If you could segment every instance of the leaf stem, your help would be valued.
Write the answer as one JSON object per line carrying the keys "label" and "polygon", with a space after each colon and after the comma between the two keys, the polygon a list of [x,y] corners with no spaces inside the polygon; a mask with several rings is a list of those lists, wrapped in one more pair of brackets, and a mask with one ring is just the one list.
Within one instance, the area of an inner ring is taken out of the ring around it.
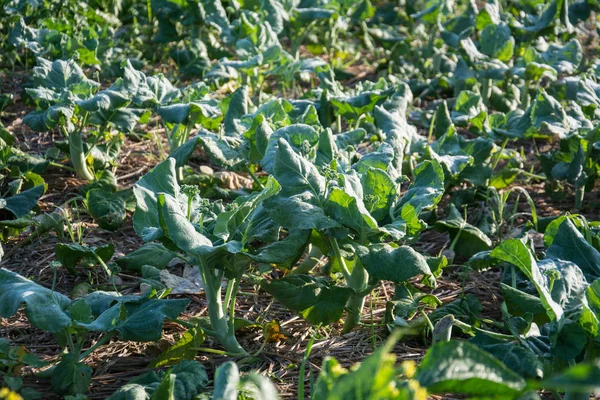
{"label": "leaf stem", "polygon": [[497,154],[498,154],[495,158],[492,166],[492,170],[494,170],[497,166],[502,156],[502,152],[503,152],[509,140],[509,138],[505,138],[502,143],[501,146],[501,147]]}
{"label": "leaf stem", "polygon": [[305,371],[306,365],[312,349],[313,344],[314,344],[317,332],[315,332],[311,337],[311,338],[304,353],[303,359],[299,371],[298,394],[298,400],[304,400],[304,391]]}
{"label": "leaf stem", "polygon": [[234,357],[240,357],[247,356],[248,354],[244,352],[245,353],[239,353],[220,350],[211,348],[201,347],[190,347],[191,350],[197,351],[214,354],[220,355],[224,355]]}
{"label": "leaf stem", "polygon": [[264,189],[264,185],[263,185],[255,174],[246,162],[244,162],[243,165],[244,167],[250,175],[253,180],[255,183],[261,190]]}
{"label": "leaf stem", "polygon": [[48,165],[53,167],[66,170],[74,173],[76,172],[74,168],[58,163],[50,161]]}
{"label": "leaf stem", "polygon": [[455,326],[467,333],[474,331],[482,333],[494,338],[501,340],[505,340],[514,341],[515,337],[486,330],[479,328],[474,327],[455,318],[454,322],[454,326]]}
{"label": "leaf stem", "polygon": [[241,346],[235,337],[235,328],[231,322],[226,316],[221,299],[221,279],[220,274],[215,275],[212,270],[206,265],[206,261],[202,258],[198,258],[199,262],[196,266],[199,268],[202,279],[205,285],[205,291],[207,302],[208,312],[212,330],[214,331],[214,336],[225,349],[229,353],[236,354],[249,355]]}
{"label": "leaf stem", "polygon": [[108,334],[103,336],[91,347],[80,355],[79,360],[81,360],[87,357],[88,356],[98,348],[103,345],[109,342],[115,334],[114,332]]}
{"label": "leaf stem", "polygon": [[337,239],[331,237],[330,241],[334,255],[334,256],[338,262],[345,279],[348,284],[350,284],[351,280],[351,275],[347,267],[344,259],[342,255],[341,256],[341,252]]}

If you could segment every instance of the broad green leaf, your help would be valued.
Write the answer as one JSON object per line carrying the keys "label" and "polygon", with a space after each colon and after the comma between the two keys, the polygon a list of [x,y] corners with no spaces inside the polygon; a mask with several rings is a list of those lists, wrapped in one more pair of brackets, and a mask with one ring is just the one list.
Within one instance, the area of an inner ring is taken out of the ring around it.
{"label": "broad green leaf", "polygon": [[459,155],[442,154],[437,154],[432,145],[426,149],[426,153],[427,157],[435,160],[444,167],[447,176],[451,178],[456,178],[464,169],[473,164],[473,158],[467,155],[457,154]]}
{"label": "broad green leaf", "polygon": [[271,243],[264,247],[260,248],[257,254],[253,255],[249,255],[253,261],[271,264],[276,264],[287,269],[291,269],[300,258],[304,252],[310,238],[311,230],[294,229],[289,232],[288,236],[281,240]]}
{"label": "broad green leaf", "polygon": [[152,371],[134,378],[126,385],[119,389],[109,397],[109,400],[156,399],[163,399],[162,393],[159,388],[169,383],[166,393],[173,396],[174,399],[191,400],[200,394],[204,392],[209,382],[206,370],[200,362],[189,360],[182,360],[180,363],[165,371],[156,372]]}
{"label": "broad green leaf", "polygon": [[264,157],[270,138],[274,131],[263,115],[260,114],[255,117],[249,130],[244,133],[244,137],[250,142],[250,161],[255,162],[259,162]]}
{"label": "broad green leaf", "polygon": [[315,20],[323,19],[324,20],[329,20],[336,11],[328,9],[322,8],[312,7],[310,8],[294,8],[294,15],[297,21],[301,22],[305,22],[309,23]]}
{"label": "broad green leaf", "polygon": [[538,81],[543,78],[548,78],[554,80],[557,78],[557,71],[549,65],[542,63],[533,62],[529,62],[525,69],[525,79],[529,81]]}
{"label": "broad green leaf", "polygon": [[44,193],[45,189],[44,185],[38,185],[30,189],[21,192],[13,196],[4,199],[0,199],[0,209],[4,209],[10,211],[16,218],[20,218],[24,216],[37,206],[37,201]]}
{"label": "broad green leaf", "polygon": [[79,323],[78,325],[90,330],[105,332],[118,331],[122,339],[143,342],[155,341],[161,339],[163,323],[165,319],[175,319],[184,311],[189,301],[188,299],[170,299],[166,300],[139,298],[137,299],[127,299],[114,305],[99,315],[97,319],[90,323]]}
{"label": "broad green leaf", "polygon": [[356,146],[360,144],[366,136],[366,132],[363,128],[359,128],[354,130],[334,135],[334,139],[336,143],[336,146],[340,149],[345,149],[349,146]]}
{"label": "broad green leaf", "polygon": [[98,316],[106,311],[116,304],[131,301],[137,301],[142,298],[139,296],[131,295],[127,295],[123,296],[118,293],[114,292],[107,292],[99,290],[85,295],[85,302],[92,308],[92,312],[94,316]]}
{"label": "broad green leaf", "polygon": [[71,302],[66,296],[41,286],[15,273],[2,268],[0,271],[0,317],[5,318],[12,317],[19,309],[24,302],[26,304],[25,313],[30,324],[37,328],[45,331],[56,332],[70,325],[72,320],[66,311]]}
{"label": "broad green leaf", "polygon": [[389,211],[392,205],[395,201],[398,195],[398,190],[396,185],[388,174],[384,170],[373,168],[368,168],[361,176],[361,182],[363,193],[364,206],[369,212],[375,220],[380,221],[389,215]]}
{"label": "broad green leaf", "polygon": [[232,240],[220,245],[210,246],[201,246],[197,248],[193,254],[201,257],[208,266],[225,271],[225,277],[229,279],[237,278],[249,264],[251,260],[249,255],[245,253],[241,242]]}
{"label": "broad green leaf", "polygon": [[285,25],[289,20],[289,15],[281,2],[274,0],[260,0],[260,8],[266,15],[266,20],[272,27],[274,32],[280,34],[284,29]]}
{"label": "broad green leaf", "polygon": [[175,166],[176,162],[174,158],[169,158],[156,166],[139,180],[134,187],[133,191],[137,201],[136,209],[133,218],[134,229],[138,235],[143,236],[145,230],[152,230],[159,229],[161,225],[159,216],[158,205],[158,194],[163,193],[171,195],[181,200],[180,208],[187,213],[187,201],[184,199],[177,182]]}
{"label": "broad green leaf", "polygon": [[498,24],[490,24],[485,27],[481,33],[481,37],[480,41],[482,54],[483,53],[493,58],[499,59],[500,61],[507,62],[512,59],[515,41],[511,34],[510,27],[504,23]]}
{"label": "broad green leaf", "polygon": [[441,342],[430,348],[417,371],[416,378],[422,387],[426,387],[429,393],[450,393],[465,394],[477,396],[515,396],[526,387],[526,383],[522,377],[508,368],[501,362],[488,353],[467,342],[459,341],[452,341],[448,342]]}
{"label": "broad green leaf", "polygon": [[566,318],[571,319],[576,319],[581,313],[582,307],[586,305],[586,301],[585,296],[588,284],[581,269],[572,262],[556,259],[547,258],[538,262],[538,265],[545,276],[554,278],[551,294],[553,299],[562,307]]}
{"label": "broad green leaf", "polygon": [[574,322],[567,321],[563,326],[557,336],[551,350],[554,356],[566,362],[572,361],[578,358],[582,353],[586,345],[587,334],[583,327],[579,323],[578,321]]}
{"label": "broad green leaf", "polygon": [[112,230],[118,229],[124,221],[126,216],[126,203],[124,199],[113,192],[109,192],[102,189],[91,189],[86,196],[87,207],[90,214],[95,220],[97,220],[101,228]]}
{"label": "broad green leaf", "polygon": [[213,399],[232,400],[238,400],[238,387],[240,380],[240,374],[237,365],[231,361],[227,361],[219,366],[215,372]]}
{"label": "broad green leaf", "polygon": [[265,243],[270,243],[278,240],[280,236],[281,226],[272,220],[263,204],[260,204],[252,214],[247,222],[247,229],[244,236],[250,241],[256,240]]}
{"label": "broad green leaf", "polygon": [[311,229],[322,230],[332,228],[340,227],[340,224],[327,216],[322,208],[314,205],[310,202],[305,201],[301,195],[290,197],[289,198],[278,196],[273,197],[267,200],[264,204],[269,216],[276,222],[282,226],[289,229],[299,229],[304,230]]}
{"label": "broad green leaf", "polygon": [[573,366],[557,376],[547,379],[542,382],[542,386],[548,390],[557,390],[584,395],[586,397],[592,392],[600,390],[600,365],[597,360],[590,362],[586,362]]}
{"label": "broad green leaf", "polygon": [[459,298],[436,309],[429,314],[431,321],[435,323],[448,315],[453,315],[455,319],[457,319],[469,324],[473,325],[478,323],[482,308],[481,302],[473,295],[469,293]]}
{"label": "broad green leaf", "polygon": [[176,254],[159,243],[147,243],[123,257],[117,259],[116,262],[120,267],[125,269],[140,272],[144,265],[149,265],[159,269],[163,269],[167,267],[170,261],[176,257]]}
{"label": "broad green leaf", "polygon": [[[130,382],[115,391],[108,399],[111,400],[149,400],[150,396],[146,389],[144,385],[139,384]],[[144,374],[143,377],[146,377],[147,374]],[[156,383],[154,386],[158,386]]]}
{"label": "broad green leaf", "polygon": [[570,131],[570,126],[567,120],[567,114],[559,102],[553,97],[548,94],[541,88],[531,106],[531,123],[538,133],[545,135],[558,135],[559,137],[563,137]]}
{"label": "broad green leaf", "polygon": [[217,165],[229,168],[235,167],[244,162],[242,154],[242,148],[243,142],[241,138],[235,137],[217,135],[207,131],[201,130],[196,138],[201,144],[203,148],[210,157],[212,162],[213,162]]}
{"label": "broad green leaf", "polygon": [[541,301],[550,319],[558,322],[559,326],[562,325],[563,315],[563,309],[552,298],[550,293],[546,285],[546,281],[541,272],[531,252],[524,243],[517,239],[509,239],[501,244],[492,251],[492,257],[496,258],[508,263],[516,266],[535,286],[538,292]]}
{"label": "broad green leaf", "polygon": [[330,165],[336,157],[338,151],[334,136],[331,129],[326,129],[321,132],[318,145],[316,157],[316,165],[320,167],[325,167]]}
{"label": "broad green leaf", "polygon": [[235,205],[232,210],[221,213],[217,217],[216,225],[213,231],[214,235],[226,241],[232,239],[246,241],[245,232],[241,229],[247,225],[248,219],[252,212],[254,212],[262,202],[275,195],[282,189],[279,184],[271,175],[261,191],[236,199],[234,203]]}
{"label": "broad green leaf", "polygon": [[325,180],[320,174],[316,167],[306,159],[295,152],[287,141],[279,138],[277,151],[275,157],[273,175],[282,188],[281,193],[282,196],[292,196],[307,193],[311,203],[317,204],[321,204],[321,198],[325,192]]}
{"label": "broad green leaf", "polygon": [[451,203],[446,220],[436,222],[435,229],[444,232],[449,232],[451,240],[457,240],[454,250],[456,253],[466,257],[470,257],[478,252],[491,249],[492,245],[491,239],[486,235],[481,230],[465,221],[456,207]]}
{"label": "broad green leaf", "polygon": [[104,170],[96,174],[96,180],[86,185],[84,189],[86,193],[94,189],[101,189],[107,192],[116,193],[119,188],[116,176],[109,170]]}
{"label": "broad green leaf", "polygon": [[508,285],[501,283],[500,286],[507,308],[511,315],[516,316],[523,316],[530,312],[534,322],[540,325],[550,322],[545,307],[539,298]]}
{"label": "broad green leaf", "polygon": [[257,373],[251,373],[241,378],[240,386],[241,392],[243,392],[253,399],[260,400],[276,400],[280,399],[277,389],[270,379]]}
{"label": "broad green leaf", "polygon": [[130,101],[130,99],[126,93],[115,88],[111,87],[111,88],[99,92],[87,99],[76,101],[77,105],[82,109],[88,112],[108,111],[111,112],[127,105]]}
{"label": "broad green leaf", "polygon": [[150,400],[176,400],[174,392],[175,390],[176,375],[167,373],[163,378],[156,389],[150,397]]}
{"label": "broad green leaf", "polygon": [[248,108],[249,96],[248,92],[249,90],[247,86],[242,86],[232,93],[228,99],[228,107],[223,121],[224,125],[225,135],[230,136],[238,136],[242,134],[244,130],[242,126],[239,124],[239,120],[244,115],[248,113]]}
{"label": "broad green leaf", "polygon": [[81,362],[79,360],[76,354],[65,354],[62,357],[52,375],[51,384],[53,391],[60,394],[73,394],[71,395],[83,394],[88,391],[92,376],[92,368]]}
{"label": "broad green leaf", "polygon": [[282,99],[274,99],[269,101],[268,101],[258,107],[253,113],[249,113],[243,116],[242,117],[242,124],[247,125],[253,122],[258,116],[262,116],[264,120],[277,127],[284,127],[292,124],[292,115],[297,111],[294,106],[288,100]]}
{"label": "broad green leaf", "polygon": [[173,197],[167,194],[159,194],[158,199],[158,205],[160,208],[161,219],[164,223],[163,227],[165,235],[181,250],[193,254],[200,252],[203,247],[212,247],[212,242],[205,236],[196,230],[194,226],[189,220],[187,216],[182,210],[178,201]]}
{"label": "broad green leaf", "polygon": [[99,126],[112,126],[121,132],[126,133],[130,133],[133,131],[141,117],[147,112],[141,109],[125,108],[120,108],[118,109],[103,110],[101,109],[91,114],[89,118],[89,123]]}
{"label": "broad green leaf", "polygon": [[298,274],[269,282],[263,281],[260,286],[267,292],[275,297],[282,305],[291,310],[298,312],[312,324],[328,324],[339,320],[344,310],[346,302],[353,292],[350,288],[331,285],[323,278],[314,278],[307,275]]}
{"label": "broad green leaf", "polygon": [[454,110],[451,114],[453,122],[458,126],[466,126],[469,124],[473,125],[478,130],[482,130],[487,119],[487,110],[482,100],[481,96],[473,92],[464,90],[460,93],[456,100]]}
{"label": "broad green leaf", "polygon": [[431,209],[440,201],[444,192],[444,173],[441,167],[437,161],[425,161],[416,167],[414,172],[416,176],[414,181],[395,207],[394,212],[394,216],[401,219],[406,222],[410,234],[414,234],[422,229],[422,224],[419,219],[421,212]]}
{"label": "broad green leaf", "polygon": [[43,110],[35,110],[24,117],[23,122],[34,131],[39,132],[45,132],[55,128],[58,124],[63,124],[68,127],[70,118],[72,117],[74,112],[72,106],[65,104],[55,104]]}
{"label": "broad green leaf", "polygon": [[366,208],[362,200],[354,193],[350,193],[346,190],[339,188],[333,188],[329,193],[325,207],[326,214],[334,220],[347,227],[352,229],[364,238],[371,232],[377,231],[377,221],[371,215]]}
{"label": "broad green leaf", "polygon": [[[406,101],[396,103],[388,110],[382,106],[376,106],[373,113],[376,124],[382,131],[385,135],[385,142],[392,150],[392,158],[390,166],[386,171],[394,180],[402,176],[402,166],[405,153],[418,145],[422,139],[417,135],[415,127],[408,124],[405,114],[406,112]],[[412,99],[412,94],[405,99]]]}
{"label": "broad green leaf", "polygon": [[427,294],[413,294],[407,291],[405,296],[400,295],[401,291],[397,289],[393,300],[386,302],[386,317],[390,317],[393,321],[395,325],[407,325],[407,320],[415,316],[419,309],[425,306],[433,307],[434,308],[440,306],[442,303],[436,296]]}
{"label": "broad green leaf", "polygon": [[216,101],[207,100],[205,101],[196,101],[188,103],[179,103],[166,106],[161,106],[155,109],[164,121],[170,124],[187,124],[196,122],[201,124],[205,128],[211,130],[216,130],[220,124],[223,117]]}
{"label": "broad green leaf", "polygon": [[434,128],[433,132],[436,139],[444,135],[453,124],[450,113],[448,107],[447,102],[444,100],[438,107],[434,116],[435,120],[431,123],[434,123]]}
{"label": "broad green leaf", "polygon": [[300,123],[287,126],[278,129],[269,136],[267,147],[264,152],[264,156],[261,161],[261,165],[264,170],[272,174],[274,170],[276,160],[279,150],[279,142],[282,139],[288,143],[297,154],[306,154],[314,149],[318,143],[319,139],[319,134],[312,126]]}
{"label": "broad green leaf", "polygon": [[55,252],[57,260],[66,268],[70,271],[73,272],[76,266],[82,263],[94,265],[98,263],[97,257],[101,258],[103,262],[108,262],[114,253],[114,245],[110,243],[99,247],[90,247],[86,245],[81,245],[77,243],[57,243],[55,247]]}
{"label": "broad green leaf", "polygon": [[584,274],[588,282],[592,282],[600,278],[600,253],[591,245],[587,242],[583,236],[570,220],[567,218],[559,227],[551,246],[548,248],[546,257],[570,261],[576,264]]}
{"label": "broad green leaf", "polygon": [[190,45],[183,48],[171,47],[169,53],[171,57],[175,62],[183,78],[196,78],[204,75],[211,65],[206,45],[199,39],[195,38],[190,41]]}
{"label": "broad green leaf", "polygon": [[507,342],[482,334],[478,333],[475,337],[468,341],[494,356],[509,368],[519,375],[527,379],[538,379],[544,376],[543,364],[536,354],[530,350],[513,342]]}
{"label": "broad green leaf", "polygon": [[123,65],[123,73],[122,88],[129,92],[134,104],[140,107],[151,107],[159,105],[165,105],[169,103],[180,95],[179,90],[172,86],[168,79],[161,74],[152,77],[148,77],[141,71],[135,69],[128,59]]}
{"label": "broad green leaf", "polygon": [[600,280],[595,280],[588,288],[586,293],[586,297],[588,301],[590,309],[595,313],[600,316]]}
{"label": "broad green leaf", "polygon": [[359,161],[353,165],[353,168],[359,172],[364,172],[370,168],[380,169],[387,172],[391,177],[396,176],[397,178],[397,171],[395,171],[393,163],[395,155],[392,147],[386,143],[382,143],[377,150],[368,153],[361,157]]}
{"label": "broad green leaf", "polygon": [[356,250],[364,267],[371,276],[377,279],[391,281],[397,283],[403,282],[418,275],[431,275],[431,271],[424,256],[423,256],[408,246],[394,247],[388,244],[374,244],[367,247],[361,246]]}
{"label": "broad green leaf", "polygon": [[66,61],[62,60],[51,61],[41,58],[37,58],[37,65],[32,71],[34,87],[42,87],[60,93],[64,88],[80,98],[85,98],[92,94],[95,89],[100,86],[97,82],[87,79],[83,71],[75,61],[71,59]]}
{"label": "broad green leaf", "polygon": [[[574,38],[562,46],[551,44],[548,49],[535,57],[537,62],[548,65],[555,69],[560,74],[573,74],[577,69],[581,63],[583,58],[583,51],[581,45],[577,39]],[[524,57],[527,59],[527,53]]]}
{"label": "broad green leaf", "polygon": [[353,97],[339,98],[332,98],[331,102],[335,110],[336,114],[341,116],[350,121],[355,120],[364,114],[371,112],[376,105],[380,104],[392,94],[395,88],[391,88],[382,92],[371,91],[367,91],[359,94]]}
{"label": "broad green leaf", "polygon": [[439,20],[441,21],[445,20],[449,16],[453,14],[454,4],[453,2],[449,2],[442,0],[430,0],[425,3],[424,9],[417,13],[410,15],[411,18],[416,19],[420,19],[426,22],[431,23],[435,23]]}
{"label": "broad green leaf", "polygon": [[522,28],[524,31],[532,33],[538,33],[549,27],[557,18],[560,13],[561,8],[564,0],[553,0],[552,2],[547,4],[543,10],[540,16],[532,18],[534,23]]}

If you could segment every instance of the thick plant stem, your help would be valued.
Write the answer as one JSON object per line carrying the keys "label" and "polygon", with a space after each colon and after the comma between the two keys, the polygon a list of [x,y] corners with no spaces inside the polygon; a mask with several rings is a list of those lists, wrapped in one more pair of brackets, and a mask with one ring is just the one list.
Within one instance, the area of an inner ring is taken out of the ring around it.
{"label": "thick plant stem", "polygon": [[228,353],[244,356],[248,354],[239,343],[235,337],[235,330],[233,325],[229,323],[229,319],[224,311],[223,304],[221,300],[221,292],[220,277],[216,276],[212,270],[202,261],[198,265],[205,287],[209,317],[211,325],[215,337]]}
{"label": "thick plant stem", "polygon": [[529,86],[530,82],[526,80],[524,86],[521,91],[520,106],[522,110],[526,110],[529,107],[530,103]]}
{"label": "thick plant stem", "polygon": [[482,100],[485,106],[489,106],[489,103],[492,91],[493,85],[493,83],[491,79],[485,79],[482,81],[481,92]]}
{"label": "thick plant stem", "polygon": [[355,293],[351,295],[346,304],[346,317],[342,333],[349,333],[360,321],[361,312],[364,305],[365,299],[369,292],[367,292],[369,275],[357,257],[351,273],[349,271],[340,250],[339,245],[334,237],[330,241],[334,255],[337,260],[344,276],[349,287],[353,289]]}
{"label": "thick plant stem", "polygon": [[319,247],[312,245],[312,246],[305,260],[290,272],[290,275],[305,274],[309,273],[313,269],[318,265],[323,254]]}
{"label": "thick plant stem", "polygon": [[81,132],[72,132],[68,137],[70,156],[73,167],[78,177],[86,180],[91,181],[95,180],[95,176],[89,169],[87,165],[86,160],[85,153],[81,136]]}
{"label": "thick plant stem", "polygon": [[342,333],[344,334],[350,332],[360,321],[361,312],[364,306],[365,300],[368,293],[367,288],[369,276],[359,259],[357,258],[348,283],[351,288],[355,290],[355,293],[349,299],[346,305],[346,317]]}

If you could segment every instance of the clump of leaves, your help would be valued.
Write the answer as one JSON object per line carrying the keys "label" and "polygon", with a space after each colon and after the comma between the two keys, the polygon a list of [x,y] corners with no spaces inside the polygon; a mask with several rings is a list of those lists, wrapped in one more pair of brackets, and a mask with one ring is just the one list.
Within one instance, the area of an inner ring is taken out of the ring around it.
{"label": "clump of leaves", "polygon": [[[167,319],[174,320],[183,312],[189,301],[184,299],[161,299],[156,292],[151,292],[144,296],[121,296],[117,293],[96,291],[76,300],[72,300],[57,292],[39,285],[11,271],[0,269],[0,316],[5,319],[14,315],[25,304],[25,314],[30,324],[37,329],[53,333],[59,345],[68,350],[60,358],[46,373],[51,379],[52,389],[59,394],[70,394],[74,395],[86,393],[91,380],[92,369],[81,361],[101,346],[117,336],[123,339],[143,342],[159,340],[161,336],[163,321]],[[101,333],[94,345],[85,350],[86,339],[92,333]]]}

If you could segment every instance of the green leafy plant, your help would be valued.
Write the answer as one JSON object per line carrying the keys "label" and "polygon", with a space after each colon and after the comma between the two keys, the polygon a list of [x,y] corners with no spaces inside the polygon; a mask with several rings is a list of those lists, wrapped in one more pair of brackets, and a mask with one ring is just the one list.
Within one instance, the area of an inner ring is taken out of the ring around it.
{"label": "green leafy plant", "polygon": [[[199,197],[196,191],[179,187],[176,177],[176,160],[169,158],[154,169],[136,184],[134,191],[137,201],[137,208],[134,217],[134,228],[147,241],[158,240],[173,251],[178,251],[183,259],[200,269],[206,292],[210,325],[206,332],[215,336],[227,352],[238,355],[247,353],[236,340],[234,322],[235,300],[242,275],[252,259],[273,257],[269,252],[254,254],[249,253],[251,240],[261,238],[259,222],[264,219],[264,211],[261,211],[260,203],[281,189],[274,179],[269,180],[264,189],[246,197],[238,198],[235,203],[228,207],[218,203],[211,204]],[[228,282],[225,301],[221,297],[221,281],[226,278]],[[269,226],[271,232],[276,227]],[[259,229],[258,233],[252,230]]]}
{"label": "green leafy plant", "polygon": [[[131,84],[127,85],[127,80],[119,80],[109,88],[98,92],[99,84],[87,78],[79,65],[73,60],[52,62],[38,57],[38,65],[33,69],[34,87],[27,89],[27,93],[35,100],[38,109],[25,117],[23,122],[35,131],[42,132],[58,128],[68,141],[68,152],[76,174],[81,178],[90,181],[95,180],[96,176],[91,169],[87,159],[92,160],[102,168],[120,152],[120,136],[110,134],[110,128],[114,128],[121,132],[130,132],[143,114],[143,110],[126,107],[132,102],[130,96]],[[90,125],[97,127],[90,131],[92,139],[88,142],[84,142],[84,130]],[[108,138],[106,144],[95,146],[104,137]]]}
{"label": "green leafy plant", "polygon": [[[59,345],[67,350],[53,366],[42,374],[51,378],[51,384],[54,391],[60,394],[73,394],[86,393],[91,380],[92,369],[81,361],[92,353],[100,346],[107,343],[114,337],[118,336],[125,340],[142,341],[153,341],[161,337],[163,321],[167,319],[175,320],[183,311],[190,300],[178,299],[169,300],[157,298],[157,293],[150,293],[145,296],[120,296],[116,293],[104,292],[94,292],[82,298],[74,300],[5,269],[0,269],[0,316],[7,318],[13,316],[25,303],[25,314],[31,325],[38,329],[53,333]],[[100,332],[100,336],[92,346],[85,349],[89,332]]]}

